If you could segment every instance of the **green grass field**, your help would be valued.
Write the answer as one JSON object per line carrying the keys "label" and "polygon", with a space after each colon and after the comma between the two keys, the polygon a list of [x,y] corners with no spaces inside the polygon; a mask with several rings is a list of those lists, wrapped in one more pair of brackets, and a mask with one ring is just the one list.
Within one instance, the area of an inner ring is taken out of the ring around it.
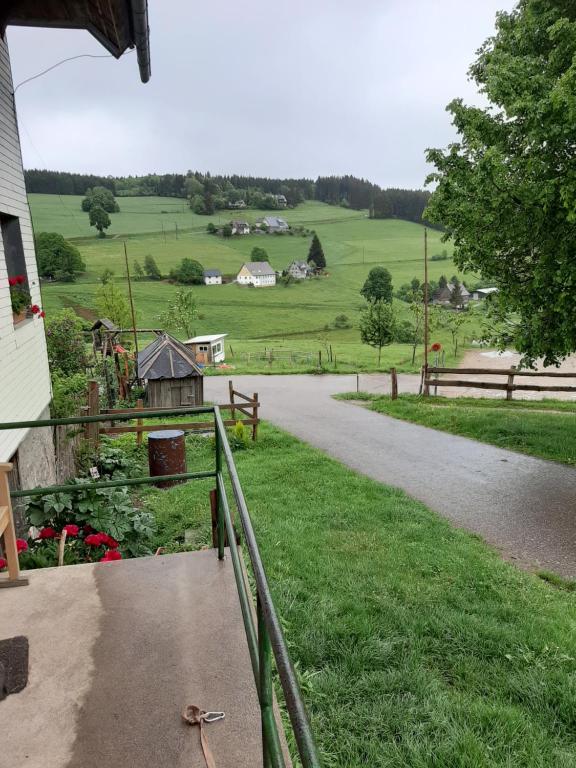
{"label": "green grass field", "polygon": [[[256,339],[261,349],[283,343],[293,350],[322,349],[322,341],[329,340],[335,354],[352,365],[375,367],[377,354],[359,343],[358,319],[363,300],[358,293],[371,267],[382,264],[391,271],[395,287],[423,275],[423,227],[401,220],[369,220],[365,212],[357,212],[312,201],[282,213],[289,222],[313,228],[321,239],[327,259],[327,276],[304,283],[263,289],[234,285],[194,287],[202,318],[198,323],[197,333],[226,332],[238,353],[253,348]],[[80,197],[29,195],[35,230],[59,231],[75,240],[87,263],[87,272],[74,284],[43,284],[44,305],[49,313],[68,305],[88,319],[95,316],[94,293],[103,269],[113,269],[117,281],[124,282],[124,240],[127,244],[130,264],[151,254],[165,274],[185,257],[196,259],[206,268],[218,268],[225,274],[235,275],[255,244],[267,249],[273,268],[283,269],[294,259],[307,259],[310,238],[297,236],[253,235],[228,239],[208,235],[205,230],[208,221],[228,221],[229,215],[206,217],[193,214],[182,200],[167,198],[120,198],[121,213],[112,215],[113,224],[106,239],[96,238],[87,225],[88,216],[80,210]],[[158,325],[158,316],[178,287],[166,282],[134,282],[134,295],[140,324],[147,326]],[[395,345],[384,353],[383,369],[395,364],[404,371],[411,354],[407,346]],[[450,260],[430,262],[430,277],[436,279],[443,273],[450,277],[456,270]],[[325,330],[339,314],[347,314],[355,327],[350,330]],[[430,255],[445,249],[438,232],[429,231]],[[400,317],[409,317],[406,303],[396,302]],[[252,221],[263,212],[251,211],[239,214]],[[475,324],[472,317],[470,335]]]}
{"label": "green grass field", "polygon": [[[367,479],[268,424],[261,425],[259,442],[234,454],[277,608],[280,614],[326,768],[447,768],[567,768],[576,764],[576,687],[575,596],[570,583],[525,573],[506,563],[477,537],[454,527],[402,492]],[[142,500],[156,515],[160,527],[155,544],[170,552],[210,545],[209,482],[201,481],[162,491],[146,491]],[[213,467],[212,441],[189,437],[189,459],[197,470]]]}
{"label": "green grass field", "polygon": [[495,445],[499,447],[576,466],[576,402],[545,400],[534,402],[467,398],[421,397],[413,395],[402,395],[393,402],[389,396],[374,396],[368,393],[352,393],[338,397],[346,399],[365,400],[373,410],[397,418]]}

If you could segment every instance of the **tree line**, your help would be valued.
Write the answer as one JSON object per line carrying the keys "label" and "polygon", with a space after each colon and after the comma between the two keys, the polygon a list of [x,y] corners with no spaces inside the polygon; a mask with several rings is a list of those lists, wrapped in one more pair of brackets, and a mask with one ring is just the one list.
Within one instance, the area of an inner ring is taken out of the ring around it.
{"label": "tree line", "polygon": [[103,176],[37,169],[25,170],[26,187],[29,193],[86,195],[90,189],[97,187],[108,189],[115,197],[136,196],[156,196],[188,199],[191,207],[198,213],[212,214],[215,210],[234,207],[242,201],[247,207],[271,210],[284,207],[274,197],[283,194],[287,206],[294,207],[305,200],[314,200],[355,210],[368,210],[371,218],[397,218],[420,223],[430,195],[427,191],[391,188],[384,189],[369,181],[349,175],[341,176],[321,176],[316,179],[285,179],[238,175],[213,175],[190,170],[185,174],[148,174],[140,176]]}

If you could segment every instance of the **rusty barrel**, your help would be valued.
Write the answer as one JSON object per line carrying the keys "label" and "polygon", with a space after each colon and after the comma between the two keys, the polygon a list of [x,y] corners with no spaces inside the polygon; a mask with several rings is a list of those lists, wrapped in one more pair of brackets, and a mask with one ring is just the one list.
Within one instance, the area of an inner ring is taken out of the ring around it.
{"label": "rusty barrel", "polygon": [[[184,432],[180,430],[162,430],[148,433],[148,452],[150,477],[187,473],[186,462],[185,437]],[[154,484],[160,488],[170,487],[184,481],[159,481]]]}

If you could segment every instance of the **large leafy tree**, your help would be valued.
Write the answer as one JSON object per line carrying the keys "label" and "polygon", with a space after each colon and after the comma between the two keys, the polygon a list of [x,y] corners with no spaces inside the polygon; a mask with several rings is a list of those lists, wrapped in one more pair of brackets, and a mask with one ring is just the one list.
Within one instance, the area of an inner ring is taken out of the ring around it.
{"label": "large leafy tree", "polygon": [[119,212],[120,208],[114,197],[112,191],[102,186],[96,186],[86,191],[86,197],[82,200],[81,207],[83,211],[88,212],[95,207],[100,207],[109,213]]}
{"label": "large leafy tree", "polygon": [[40,276],[69,282],[75,280],[76,273],[85,271],[86,267],[79,250],[58,233],[40,232],[35,240],[38,269]]}
{"label": "large leafy tree", "polygon": [[130,308],[126,297],[122,290],[113,282],[107,282],[96,289],[95,299],[96,307],[100,317],[105,317],[109,319],[120,328],[127,328],[131,327],[132,323]]}
{"label": "large leafy tree", "polygon": [[184,333],[187,338],[195,335],[195,324],[199,317],[199,313],[195,297],[191,290],[179,289],[165,311],[160,315],[159,319],[162,326],[171,330],[175,330]]}
{"label": "large leafy tree", "polygon": [[203,284],[203,267],[198,261],[188,258],[183,258],[179,266],[170,272],[170,278],[177,282],[185,284]]}
{"label": "large leafy tree", "polygon": [[428,150],[428,160],[437,167],[428,180],[438,184],[425,215],[444,225],[455,246],[454,259],[460,268],[476,271],[499,288],[496,305],[501,315],[516,317],[512,341],[529,363],[541,355],[549,364],[576,350],[576,52],[576,4],[571,0],[521,0],[513,12],[498,14],[496,35],[485,42],[469,72],[489,102],[488,108],[467,107],[459,98],[448,106],[460,139],[445,150]]}
{"label": "large leafy tree", "polygon": [[152,280],[162,280],[162,275],[153,256],[151,255],[146,255],[144,262],[144,271],[147,277]]}
{"label": "large leafy tree", "polygon": [[90,226],[95,226],[100,237],[105,237],[106,234],[105,230],[110,226],[111,222],[109,215],[101,206],[93,206],[89,212],[89,218]]}
{"label": "large leafy tree", "polygon": [[392,303],[393,293],[393,287],[391,274],[385,267],[373,267],[370,271],[366,280],[360,292],[365,299],[370,302],[378,301],[382,300],[388,303]]}

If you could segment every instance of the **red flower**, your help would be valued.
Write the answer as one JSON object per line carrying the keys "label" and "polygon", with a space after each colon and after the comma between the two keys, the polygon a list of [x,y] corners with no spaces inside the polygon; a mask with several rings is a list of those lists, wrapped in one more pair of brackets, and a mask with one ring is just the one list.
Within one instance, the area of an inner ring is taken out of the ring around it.
{"label": "red flower", "polygon": [[89,545],[95,547],[104,545],[106,542],[106,534],[98,533],[93,533],[88,535],[85,539],[85,543]]}
{"label": "red flower", "polygon": [[26,541],[23,539],[17,538],[19,539],[16,539],[17,552],[20,553],[25,551],[28,549],[28,545]]}
{"label": "red flower", "polygon": [[100,562],[109,562],[123,559],[122,556],[118,550],[114,549],[107,550],[102,558],[100,558]]}
{"label": "red flower", "polygon": [[9,278],[8,282],[10,287],[13,287],[17,285],[17,278],[13,277],[14,278]]}
{"label": "red flower", "polygon": [[45,318],[46,314],[45,311],[41,311],[39,315],[40,318]]}
{"label": "red flower", "polygon": [[89,534],[94,532],[94,530],[92,526],[88,524],[86,524],[83,526],[83,530],[85,534]]}
{"label": "red flower", "polygon": [[78,525],[72,524],[68,524],[64,526],[63,531],[65,531],[68,537],[74,537],[78,536],[80,530]]}
{"label": "red flower", "polygon": [[7,562],[4,558],[0,558],[0,571],[7,567]]}
{"label": "red flower", "polygon": [[23,284],[26,282],[26,278],[24,275],[20,275],[15,277],[15,280],[17,284]]}
{"label": "red flower", "polygon": [[111,549],[117,549],[119,545],[118,541],[109,535],[105,533],[101,534],[102,538],[104,544]]}
{"label": "red flower", "polygon": [[436,342],[431,345],[431,351],[437,352],[441,350],[442,349],[442,345],[440,343]]}
{"label": "red flower", "polygon": [[54,528],[48,526],[41,529],[39,533],[39,539],[49,539],[56,538],[57,534]]}
{"label": "red flower", "polygon": [[32,314],[37,314],[41,311],[39,306],[37,304],[33,304],[30,308]]}

